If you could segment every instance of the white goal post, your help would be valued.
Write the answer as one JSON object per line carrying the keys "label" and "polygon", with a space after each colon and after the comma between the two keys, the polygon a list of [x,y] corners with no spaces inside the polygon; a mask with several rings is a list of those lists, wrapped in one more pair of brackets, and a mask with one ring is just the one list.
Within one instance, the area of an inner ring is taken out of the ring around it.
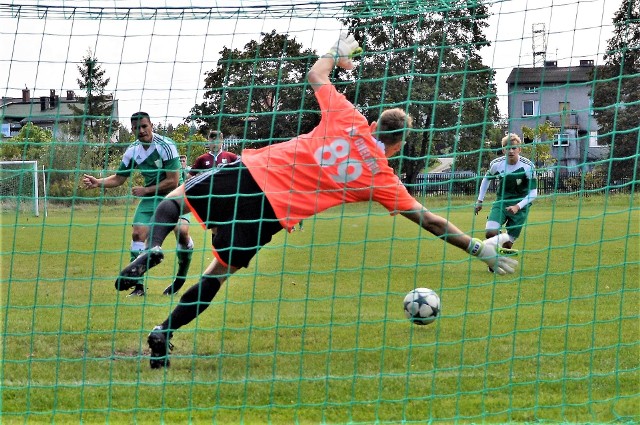
{"label": "white goal post", "polygon": [[32,210],[35,216],[39,216],[39,192],[38,165],[37,161],[0,161],[0,204],[4,210],[7,205],[16,206],[19,210],[23,206]]}

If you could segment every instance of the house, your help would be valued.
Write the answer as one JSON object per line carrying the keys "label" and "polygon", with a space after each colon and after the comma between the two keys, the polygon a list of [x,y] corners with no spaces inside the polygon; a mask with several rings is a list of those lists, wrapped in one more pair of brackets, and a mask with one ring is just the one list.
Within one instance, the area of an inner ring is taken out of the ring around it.
{"label": "house", "polygon": [[[32,98],[29,89],[24,88],[20,98],[4,97],[0,98],[0,119],[2,126],[2,137],[13,137],[19,132],[21,128],[29,122],[51,131],[56,139],[63,139],[67,136],[61,126],[74,120],[76,116],[70,106],[73,105],[84,109],[85,98],[77,97],[73,91],[68,90],[65,97],[61,98],[53,89],[49,91],[49,95]],[[113,99],[113,95],[108,95],[107,100],[113,102],[111,120],[117,120],[118,114],[118,101]]]}
{"label": "house", "polygon": [[528,68],[514,68],[507,79],[508,87],[508,114],[510,131],[516,133],[522,138],[522,127],[534,128],[549,121],[558,131],[552,142],[552,154],[561,170],[569,172],[588,171],[593,167],[593,163],[609,156],[609,147],[598,138],[599,126],[593,115],[591,92],[593,86],[592,73],[594,66],[593,60],[581,60],[579,66],[557,67],[557,61],[546,61],[544,67]]}

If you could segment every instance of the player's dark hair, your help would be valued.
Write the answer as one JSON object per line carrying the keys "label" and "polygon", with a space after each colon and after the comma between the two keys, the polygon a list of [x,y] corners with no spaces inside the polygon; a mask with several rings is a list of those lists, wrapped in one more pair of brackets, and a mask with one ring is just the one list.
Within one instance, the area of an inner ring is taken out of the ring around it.
{"label": "player's dark hair", "polygon": [[131,121],[139,121],[143,119],[143,118],[147,118],[150,122],[151,121],[150,116],[149,114],[145,112],[140,111],[135,113],[131,116]]}
{"label": "player's dark hair", "polygon": [[376,137],[385,144],[394,144],[403,139],[405,131],[410,128],[412,128],[412,117],[403,110],[399,108],[387,109],[381,114],[377,124]]}
{"label": "player's dark hair", "polygon": [[213,131],[210,131],[208,136],[209,140],[214,140],[218,138],[218,137],[222,135],[222,133],[216,130],[211,130]]}

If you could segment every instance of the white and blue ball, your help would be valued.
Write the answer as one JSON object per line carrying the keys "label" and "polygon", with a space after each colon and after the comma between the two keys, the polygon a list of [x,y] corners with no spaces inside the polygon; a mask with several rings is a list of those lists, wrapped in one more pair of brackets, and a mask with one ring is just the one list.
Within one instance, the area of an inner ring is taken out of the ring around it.
{"label": "white and blue ball", "polygon": [[440,298],[436,292],[428,288],[416,288],[408,293],[405,297],[403,302],[405,316],[413,323],[419,325],[426,325],[432,323],[440,315]]}

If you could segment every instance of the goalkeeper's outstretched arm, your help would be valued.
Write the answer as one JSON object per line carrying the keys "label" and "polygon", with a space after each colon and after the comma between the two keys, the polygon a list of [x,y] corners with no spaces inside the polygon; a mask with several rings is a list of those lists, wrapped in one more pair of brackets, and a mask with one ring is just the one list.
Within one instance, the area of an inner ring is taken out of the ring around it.
{"label": "goalkeeper's outstretched arm", "polygon": [[480,239],[472,238],[461,231],[455,225],[444,218],[433,213],[422,207],[418,207],[414,210],[401,212],[403,216],[416,223],[426,230],[448,243],[466,251],[471,255],[477,257],[488,265],[495,273],[500,274],[514,273],[519,261],[511,257],[518,251],[510,250],[508,251],[501,249],[502,244],[508,239],[508,235],[502,234],[486,240],[482,241]]}

